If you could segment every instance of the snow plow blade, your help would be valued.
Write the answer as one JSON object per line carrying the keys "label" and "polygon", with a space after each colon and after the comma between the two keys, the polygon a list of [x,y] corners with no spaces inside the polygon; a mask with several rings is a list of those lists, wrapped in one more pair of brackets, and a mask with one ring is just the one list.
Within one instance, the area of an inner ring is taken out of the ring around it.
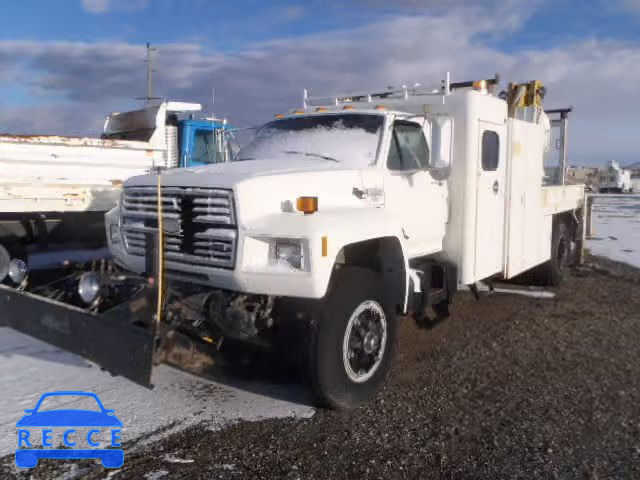
{"label": "snow plow blade", "polygon": [[154,335],[146,328],[132,324],[130,319],[134,308],[139,312],[146,308],[146,298],[142,296],[101,314],[94,314],[79,308],[26,292],[22,292],[0,285],[0,326],[9,327],[69,352],[79,355],[93,362],[114,375],[120,375],[146,387],[151,387],[151,374],[154,358]]}

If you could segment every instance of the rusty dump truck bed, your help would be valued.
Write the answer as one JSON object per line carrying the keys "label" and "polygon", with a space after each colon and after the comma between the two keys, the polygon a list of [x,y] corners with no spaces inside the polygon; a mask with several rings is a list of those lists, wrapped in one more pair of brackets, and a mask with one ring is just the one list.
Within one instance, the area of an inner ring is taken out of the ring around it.
{"label": "rusty dump truck bed", "polygon": [[152,148],[148,142],[80,137],[0,135],[0,213],[106,211],[114,206],[122,184],[129,177],[145,173],[156,165],[162,165],[166,151]]}

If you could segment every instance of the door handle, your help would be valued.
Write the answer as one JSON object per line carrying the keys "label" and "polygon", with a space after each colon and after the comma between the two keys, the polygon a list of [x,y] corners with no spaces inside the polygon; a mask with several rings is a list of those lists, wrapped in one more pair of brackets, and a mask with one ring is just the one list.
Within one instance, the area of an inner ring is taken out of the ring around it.
{"label": "door handle", "polygon": [[495,194],[498,194],[499,188],[499,184],[498,180],[495,180],[493,184],[493,185],[492,189]]}

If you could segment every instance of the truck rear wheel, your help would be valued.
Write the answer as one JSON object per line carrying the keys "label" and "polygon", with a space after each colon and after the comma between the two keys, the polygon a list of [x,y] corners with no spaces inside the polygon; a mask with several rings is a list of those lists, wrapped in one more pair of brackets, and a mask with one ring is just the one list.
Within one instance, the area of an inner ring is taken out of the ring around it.
{"label": "truck rear wheel", "polygon": [[554,221],[552,233],[551,250],[551,257],[545,266],[545,279],[547,284],[553,286],[559,286],[565,281],[568,274],[572,257],[572,239],[566,222],[561,220]]}
{"label": "truck rear wheel", "polygon": [[383,303],[383,285],[381,276],[371,270],[355,267],[345,267],[336,273],[337,277],[319,313],[310,338],[309,359],[309,379],[314,393],[320,404],[339,409],[354,408],[372,398],[382,385],[388,372],[395,347],[397,323],[394,309]]}

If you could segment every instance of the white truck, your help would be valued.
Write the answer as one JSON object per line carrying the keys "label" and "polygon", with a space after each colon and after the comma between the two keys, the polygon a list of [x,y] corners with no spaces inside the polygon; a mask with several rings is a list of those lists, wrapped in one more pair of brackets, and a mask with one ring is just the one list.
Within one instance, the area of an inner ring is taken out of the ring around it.
{"label": "white truck", "polygon": [[[263,126],[231,163],[138,176],[125,182],[121,204],[106,216],[109,249],[119,268],[115,273],[85,272],[75,284],[88,309],[83,312],[54,301],[4,289],[0,301],[33,318],[33,322],[12,322],[19,328],[80,353],[140,383],[148,383],[152,364],[163,361],[198,370],[203,364],[192,358],[195,351],[220,348],[223,339],[234,339],[294,352],[320,404],[349,409],[371,398],[383,383],[394,351],[400,316],[409,315],[427,327],[446,317],[456,288],[510,278],[538,266],[551,284],[558,284],[567,272],[573,253],[581,249],[585,201],[584,186],[543,186],[543,157],[550,138],[550,122],[541,105],[544,91],[538,82],[511,86],[503,99],[493,94],[496,80],[455,83],[446,80],[435,88],[411,87],[322,98],[305,98],[305,107],[280,116]],[[117,335],[117,358],[99,349]],[[77,329],[73,345],[56,327],[57,320],[69,330]],[[135,323],[137,338],[119,333]],[[103,327],[100,345],[90,336]]]}
{"label": "white truck", "polygon": [[598,178],[598,188],[600,193],[632,193],[634,190],[632,185],[631,170],[622,168],[618,162],[611,160],[608,165],[607,168],[602,170]]}
{"label": "white truck", "polygon": [[79,248],[87,250],[106,246],[104,231],[104,215],[117,204],[123,182],[130,177],[146,173],[158,167],[168,168],[199,165],[226,160],[223,155],[203,161],[193,157],[201,156],[203,138],[213,145],[211,138],[215,131],[226,128],[221,121],[178,120],[178,115],[201,111],[200,104],[165,101],[140,110],[111,114],[106,119],[102,138],[88,138],[53,136],[0,135],[0,276],[8,269],[8,257],[19,258],[26,263],[28,257],[45,250]]}

